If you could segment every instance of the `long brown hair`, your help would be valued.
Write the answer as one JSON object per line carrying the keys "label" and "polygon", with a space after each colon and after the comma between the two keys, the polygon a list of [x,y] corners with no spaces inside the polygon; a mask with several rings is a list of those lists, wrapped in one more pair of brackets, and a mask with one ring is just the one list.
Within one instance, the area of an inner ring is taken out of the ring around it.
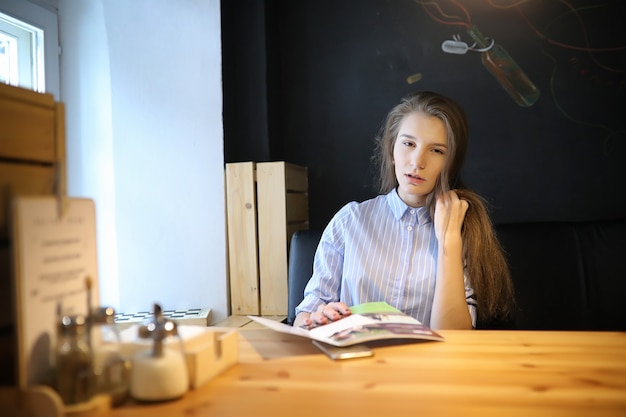
{"label": "long brown hair", "polygon": [[401,123],[407,115],[418,112],[436,117],[443,121],[447,131],[448,147],[446,162],[432,192],[426,199],[426,204],[433,218],[437,197],[454,188],[459,197],[469,202],[469,208],[466,214],[462,229],[463,251],[465,266],[478,303],[478,316],[481,321],[510,317],[514,309],[514,290],[507,262],[500,244],[495,234],[485,200],[477,194],[463,186],[460,175],[467,148],[468,136],[468,122],[464,111],[457,103],[449,98],[433,92],[424,91],[411,94],[406,97],[389,112],[376,141],[376,151],[373,159],[379,169],[379,192],[386,194],[398,186],[393,163],[393,149]]}

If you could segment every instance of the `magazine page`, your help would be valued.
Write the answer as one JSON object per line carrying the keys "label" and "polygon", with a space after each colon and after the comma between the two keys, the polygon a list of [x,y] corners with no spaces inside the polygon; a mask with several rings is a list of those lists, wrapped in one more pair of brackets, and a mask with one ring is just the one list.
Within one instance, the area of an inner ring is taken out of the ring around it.
{"label": "magazine page", "polygon": [[412,317],[408,316],[383,302],[375,303],[367,303],[351,307],[352,315],[334,322],[308,330],[292,326],[260,317],[248,316],[252,319],[268,327],[281,332],[303,336],[336,346],[346,346],[370,341],[396,339],[442,340],[444,338]]}
{"label": "magazine page", "polygon": [[443,340],[441,336],[414,318],[406,315],[396,310],[370,310],[346,317],[327,325],[317,327],[309,331],[311,338],[337,346],[345,346],[379,340],[402,339]]}
{"label": "magazine page", "polygon": [[304,337],[311,338],[309,330],[303,329],[305,328],[296,327],[280,322],[260,316],[246,316],[256,322],[265,326],[273,330],[283,333],[291,334]]}

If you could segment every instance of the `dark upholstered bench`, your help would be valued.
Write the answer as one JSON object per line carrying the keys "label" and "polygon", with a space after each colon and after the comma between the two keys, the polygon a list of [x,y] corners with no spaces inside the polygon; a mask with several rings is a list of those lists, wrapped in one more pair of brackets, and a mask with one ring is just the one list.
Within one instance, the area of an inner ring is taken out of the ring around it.
{"label": "dark upholstered bench", "polygon": [[[507,255],[516,291],[517,312],[513,323],[489,323],[479,322],[478,328],[508,328],[544,330],[626,330],[626,220],[610,220],[612,221],[524,223],[496,225],[496,232]],[[289,308],[287,322],[292,323],[295,317],[294,309],[302,299],[304,287],[311,275],[314,255],[321,233],[315,230],[297,231],[291,239],[289,258]]]}
{"label": "dark upholstered bench", "polygon": [[626,291],[626,220],[615,221],[527,223],[497,225],[496,232],[507,254],[516,290],[518,309],[516,320],[517,327],[523,329],[596,330],[626,330],[626,312],[624,298]]}

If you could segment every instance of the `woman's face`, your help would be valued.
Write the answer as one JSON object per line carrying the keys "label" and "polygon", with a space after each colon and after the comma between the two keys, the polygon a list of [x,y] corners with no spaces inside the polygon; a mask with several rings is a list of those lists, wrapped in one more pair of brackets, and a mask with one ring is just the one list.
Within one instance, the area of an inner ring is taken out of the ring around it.
{"label": "woman's face", "polygon": [[436,117],[415,112],[407,115],[403,120],[400,125],[393,149],[393,158],[396,177],[399,185],[398,192],[401,199],[409,206],[415,207],[424,206],[428,194],[432,192],[438,178],[444,166],[447,157],[448,145],[446,129],[443,121]]}

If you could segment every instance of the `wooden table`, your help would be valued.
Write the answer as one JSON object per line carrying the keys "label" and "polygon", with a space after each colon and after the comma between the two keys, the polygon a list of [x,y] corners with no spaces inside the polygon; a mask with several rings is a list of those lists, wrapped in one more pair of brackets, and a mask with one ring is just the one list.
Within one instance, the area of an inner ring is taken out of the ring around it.
{"label": "wooden table", "polygon": [[626,416],[626,333],[608,332],[442,331],[445,342],[423,342],[375,348],[374,357],[333,362],[319,352],[306,340],[265,329],[240,330],[240,363],[196,390],[173,402],[154,404],[130,404],[114,409],[107,415],[120,417],[287,416],[458,416],[531,416]]}

